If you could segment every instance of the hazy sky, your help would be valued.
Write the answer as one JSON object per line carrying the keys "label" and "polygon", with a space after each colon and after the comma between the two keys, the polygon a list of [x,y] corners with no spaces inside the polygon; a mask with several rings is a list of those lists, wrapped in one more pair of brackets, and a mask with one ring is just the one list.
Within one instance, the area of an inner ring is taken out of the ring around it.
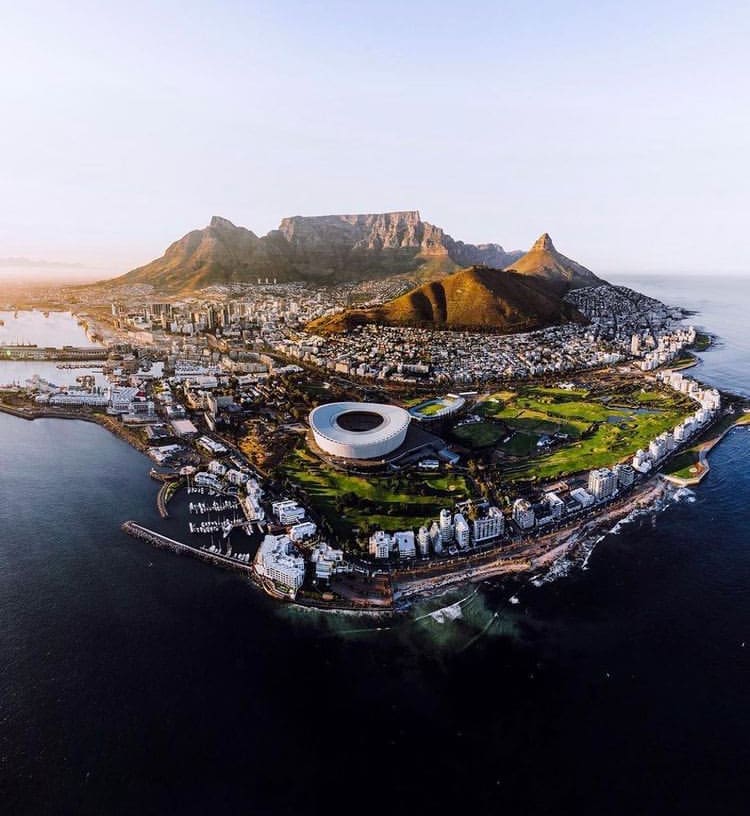
{"label": "hazy sky", "polygon": [[597,271],[750,271],[750,103],[750,5],[746,2],[420,2],[152,2],[0,2],[0,255],[82,263],[120,272],[160,255],[168,243],[218,213],[262,235],[285,215],[413,209],[465,241],[498,241],[508,248],[526,248],[542,231],[549,231],[559,249]]}

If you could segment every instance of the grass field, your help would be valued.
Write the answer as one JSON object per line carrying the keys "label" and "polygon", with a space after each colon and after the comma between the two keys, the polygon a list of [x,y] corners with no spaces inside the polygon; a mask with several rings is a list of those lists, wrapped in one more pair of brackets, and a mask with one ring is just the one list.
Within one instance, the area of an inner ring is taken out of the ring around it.
{"label": "grass field", "polygon": [[443,400],[434,400],[418,406],[418,412],[427,417],[435,415],[447,407],[446,404]]}
{"label": "grass field", "polygon": [[488,422],[474,422],[457,427],[453,431],[453,436],[462,444],[468,447],[475,448],[485,447],[495,444],[506,435],[505,429],[499,424]]}
{"label": "grass field", "polygon": [[[405,474],[400,476],[380,477],[376,476],[366,477],[346,474],[329,466],[303,448],[299,448],[284,460],[283,469],[288,478],[306,492],[314,506],[329,522],[336,533],[344,539],[350,539],[357,529],[366,530],[369,524],[388,531],[414,528],[438,516],[439,510],[470,494],[467,484],[463,476]],[[356,502],[346,501],[347,506],[342,512],[336,500],[352,494],[356,497]]]}
{"label": "grass field", "polygon": [[[514,432],[508,442],[499,444],[498,449],[511,457],[520,457],[520,461],[508,462],[505,475],[511,480],[532,479],[549,479],[597,467],[611,465],[633,453],[663,431],[673,428],[690,409],[685,407],[683,398],[670,392],[658,390],[609,395],[606,399],[592,398],[585,391],[530,387],[514,392],[499,392],[482,401],[477,411],[486,416],[501,420]],[[566,433],[570,441],[549,453],[537,450],[536,443],[541,434]],[[637,408],[624,407],[624,403],[637,404]]]}
{"label": "grass field", "polygon": [[425,417],[431,417],[450,407],[455,405],[458,401],[446,396],[447,397],[439,397],[415,402],[409,401],[407,404],[410,410],[414,410],[419,414]]}
{"label": "grass field", "polygon": [[679,454],[671,460],[664,469],[664,472],[670,475],[685,479],[689,479],[697,476],[703,468],[700,464],[698,450],[690,449]]}

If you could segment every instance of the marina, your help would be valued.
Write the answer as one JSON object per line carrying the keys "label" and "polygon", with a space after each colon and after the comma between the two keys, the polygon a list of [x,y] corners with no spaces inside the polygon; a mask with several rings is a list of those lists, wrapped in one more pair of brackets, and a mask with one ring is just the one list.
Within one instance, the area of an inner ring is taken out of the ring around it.
{"label": "marina", "polygon": [[176,540],[142,526],[133,520],[128,520],[121,525],[121,529],[130,536],[144,541],[159,549],[165,549],[178,554],[187,554],[197,559],[217,566],[242,572],[252,577],[253,572],[248,553],[239,553],[232,555],[225,555],[214,544],[207,548],[195,547]]}

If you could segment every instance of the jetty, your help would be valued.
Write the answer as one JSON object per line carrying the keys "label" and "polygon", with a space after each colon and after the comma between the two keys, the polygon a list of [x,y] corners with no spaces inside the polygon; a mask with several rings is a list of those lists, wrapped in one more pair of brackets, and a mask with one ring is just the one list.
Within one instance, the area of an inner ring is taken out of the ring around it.
{"label": "jetty", "polygon": [[130,536],[143,540],[157,548],[171,551],[179,555],[186,554],[205,562],[228,569],[239,571],[254,578],[254,572],[252,564],[239,561],[235,558],[183,543],[142,526],[134,521],[128,520],[121,525],[121,529]]}

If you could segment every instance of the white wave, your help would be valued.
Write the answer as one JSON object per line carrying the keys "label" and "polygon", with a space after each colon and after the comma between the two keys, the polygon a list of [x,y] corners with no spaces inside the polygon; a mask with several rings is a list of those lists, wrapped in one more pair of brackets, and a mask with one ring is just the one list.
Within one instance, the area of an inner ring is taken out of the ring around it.
{"label": "white wave", "polygon": [[520,602],[519,598],[515,595],[514,595],[509,598],[509,602],[514,605],[519,604]]}
{"label": "white wave", "polygon": [[444,607],[433,612],[429,613],[429,617],[433,619],[436,623],[442,624],[460,619],[463,615],[460,602]]}
{"label": "white wave", "polygon": [[694,503],[696,500],[696,496],[694,491],[686,487],[682,487],[675,491],[671,498],[675,502],[679,502]]}
{"label": "white wave", "polygon": [[608,532],[609,534],[618,535],[622,530],[625,525],[632,523],[642,516],[649,514],[650,510],[646,509],[636,508],[629,512],[628,515],[616,523]]}
{"label": "white wave", "polygon": [[565,577],[568,575],[575,565],[568,555],[564,555],[552,563],[548,570],[543,574],[532,579],[531,582],[534,586],[539,587]]}
{"label": "white wave", "polygon": [[589,560],[597,544],[601,542],[604,539],[605,535],[601,535],[592,541],[584,541],[580,548],[580,551],[583,555],[583,559],[581,563],[581,570],[587,570]]}

